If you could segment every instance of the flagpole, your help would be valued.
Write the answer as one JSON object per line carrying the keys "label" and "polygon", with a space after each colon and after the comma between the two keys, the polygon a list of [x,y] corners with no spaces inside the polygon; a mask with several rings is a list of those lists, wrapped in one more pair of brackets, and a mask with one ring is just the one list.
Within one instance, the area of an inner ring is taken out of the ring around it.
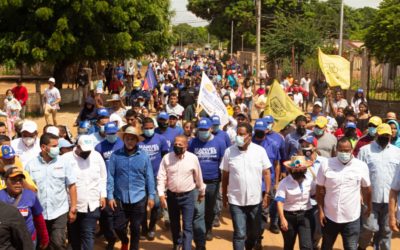
{"label": "flagpole", "polygon": [[343,30],[344,8],[344,0],[341,0],[340,18],[340,25],[339,42],[339,56],[342,56],[342,52],[343,48],[342,49],[343,43]]}

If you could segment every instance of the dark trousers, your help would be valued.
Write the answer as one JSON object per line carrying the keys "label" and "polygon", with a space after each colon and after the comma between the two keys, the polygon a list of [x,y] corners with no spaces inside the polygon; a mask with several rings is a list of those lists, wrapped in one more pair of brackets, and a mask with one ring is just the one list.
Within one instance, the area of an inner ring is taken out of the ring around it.
{"label": "dark trousers", "polygon": [[76,220],[72,224],[68,224],[68,239],[70,243],[73,250],[90,250],[94,249],[94,245],[95,233],[97,221],[100,217],[100,207],[91,212],[83,213],[78,212]]}
{"label": "dark trousers", "polygon": [[66,245],[65,243],[66,241],[65,232],[67,225],[68,217],[68,213],[66,213],[53,220],[46,220],[46,225],[50,240],[49,244],[48,249],[53,250],[62,250],[66,249]]}
{"label": "dark trousers", "polygon": [[343,241],[343,246],[345,250],[355,250],[357,249],[360,231],[360,218],[352,222],[346,223],[336,223],[326,218],[326,222],[324,227],[322,227],[323,237],[321,250],[331,250],[334,244],[339,233],[341,234]]}
{"label": "dark trousers", "polygon": [[259,237],[261,218],[261,202],[260,204],[247,206],[240,206],[229,204],[229,207],[233,224],[234,231],[233,234],[233,249],[236,250],[251,249],[254,247],[256,242]]}
{"label": "dark trousers", "polygon": [[194,200],[194,205],[193,228],[193,239],[197,248],[205,247],[206,243],[206,234],[205,213],[205,201],[198,202],[197,200],[199,193],[199,192],[196,188],[193,192]]}
{"label": "dark trousers", "polygon": [[284,211],[284,216],[287,221],[288,225],[288,231],[281,231],[284,239],[284,250],[293,250],[296,240],[297,235],[299,235],[299,248],[302,250],[309,250],[313,249],[312,244],[312,239],[310,222],[312,214],[311,210],[307,211],[303,211],[295,212]]}
{"label": "dark trousers", "polygon": [[117,203],[117,207],[115,212],[115,216],[114,227],[116,233],[121,240],[121,244],[129,244],[129,239],[127,236],[127,227],[130,222],[130,240],[131,238],[130,250],[138,250],[139,248],[140,230],[140,226],[146,211],[146,197],[136,203],[131,204],[125,203],[118,201]]}
{"label": "dark trousers", "polygon": [[116,240],[116,238],[114,234],[114,213],[108,205],[101,211],[99,222],[100,230],[104,235],[107,241],[110,242],[115,242]]}
{"label": "dark trousers", "polygon": [[214,209],[216,204],[220,186],[220,181],[216,182],[206,183],[205,200],[205,224],[206,230],[207,232],[212,230],[213,223],[215,215],[215,209]]}
{"label": "dark trousers", "polygon": [[154,206],[151,210],[150,213],[150,217],[149,224],[147,224],[147,210],[142,222],[142,234],[147,233],[150,231],[155,231],[155,226],[157,221],[159,217],[161,212],[160,205],[159,197],[157,193],[156,193],[154,201]]}
{"label": "dark trousers", "polygon": [[[183,250],[191,250],[191,244],[193,236],[193,221],[195,201],[194,196],[194,190],[191,191],[184,194],[177,195],[167,190],[167,198],[168,210],[170,222],[172,236],[174,245],[182,245]],[[182,218],[183,230],[181,229],[180,218],[182,214]],[[181,238],[181,230],[183,232]]]}

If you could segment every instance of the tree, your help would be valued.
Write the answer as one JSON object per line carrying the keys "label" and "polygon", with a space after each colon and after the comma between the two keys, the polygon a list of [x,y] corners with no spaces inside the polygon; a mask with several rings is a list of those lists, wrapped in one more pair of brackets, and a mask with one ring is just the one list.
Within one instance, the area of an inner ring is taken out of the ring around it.
{"label": "tree", "polygon": [[139,1],[117,0],[50,0],[45,1],[37,0],[26,1],[18,0],[10,0],[0,2],[0,63],[9,60],[14,60],[19,64],[23,63],[32,64],[42,61],[54,63],[54,76],[59,88],[65,78],[65,72],[67,67],[77,62],[88,60],[94,61],[106,59],[110,60],[121,59],[146,53],[166,51],[173,40],[169,27],[171,14],[169,10],[169,1],[161,0],[145,0]]}
{"label": "tree", "polygon": [[384,0],[380,5],[375,17],[371,23],[371,25],[368,29],[365,38],[365,43],[366,47],[370,50],[371,54],[377,58],[380,62],[387,63],[392,63],[395,65],[400,65],[400,55],[398,51],[400,47],[400,32],[399,34],[400,26],[399,18],[400,14],[400,4],[398,0]]}
{"label": "tree", "polygon": [[172,27],[173,34],[175,39],[175,44],[178,46],[182,38],[182,44],[194,44],[200,46],[204,46],[207,42],[207,34],[208,32],[206,27],[193,27],[188,24],[184,23],[186,24],[180,24]]}

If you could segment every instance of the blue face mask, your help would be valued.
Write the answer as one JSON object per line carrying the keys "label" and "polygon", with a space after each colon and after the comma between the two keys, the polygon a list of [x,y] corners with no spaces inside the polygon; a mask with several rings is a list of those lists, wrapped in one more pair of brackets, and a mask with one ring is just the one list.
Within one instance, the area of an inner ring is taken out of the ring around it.
{"label": "blue face mask", "polygon": [[59,147],[51,147],[48,153],[49,154],[47,155],[53,159],[57,158],[60,152]]}
{"label": "blue face mask", "polygon": [[215,133],[219,131],[220,130],[220,126],[218,125],[214,125],[213,128],[213,130]]}
{"label": "blue face mask", "polygon": [[204,141],[208,140],[208,139],[210,136],[210,132],[208,131],[198,131],[198,135],[200,140]]}
{"label": "blue face mask", "polygon": [[313,131],[315,135],[320,136],[324,134],[324,129],[321,129],[317,127],[315,127]]}
{"label": "blue face mask", "polygon": [[152,137],[154,134],[154,129],[145,129],[144,131],[143,129],[144,136],[147,137]]}
{"label": "blue face mask", "polygon": [[243,147],[245,145],[245,141],[243,136],[238,136],[238,134],[235,138],[235,141],[238,147]]}
{"label": "blue face mask", "polygon": [[273,124],[271,123],[272,124],[268,124],[267,129],[268,130],[272,130]]}
{"label": "blue face mask", "polygon": [[118,137],[117,136],[116,134],[108,134],[110,135],[106,135],[106,140],[110,143],[112,144],[116,142]]}
{"label": "blue face mask", "polygon": [[373,137],[375,136],[377,128],[375,127],[368,127],[368,134]]}
{"label": "blue face mask", "polygon": [[99,132],[104,133],[105,131],[105,126],[103,125],[102,124],[99,128]]}

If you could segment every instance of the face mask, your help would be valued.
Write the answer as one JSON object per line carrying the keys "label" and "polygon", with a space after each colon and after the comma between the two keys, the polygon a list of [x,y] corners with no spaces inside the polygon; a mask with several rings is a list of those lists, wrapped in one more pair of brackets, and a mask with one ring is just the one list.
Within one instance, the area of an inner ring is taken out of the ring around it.
{"label": "face mask", "polygon": [[208,140],[208,139],[210,136],[210,132],[208,131],[198,131],[198,135],[200,140],[204,141]]}
{"label": "face mask", "polygon": [[91,152],[92,151],[81,151],[79,155],[81,158],[86,159],[88,158]]}
{"label": "face mask", "polygon": [[142,88],[139,87],[135,87],[135,90],[138,91]]}
{"label": "face mask", "polygon": [[266,86],[262,84],[261,86],[260,84],[260,88],[264,89],[265,87]]}
{"label": "face mask", "polygon": [[117,135],[113,134],[108,134],[110,135],[106,135],[106,140],[110,143],[112,144],[116,142],[118,138]]}
{"label": "face mask", "polygon": [[238,147],[243,147],[245,144],[245,140],[243,136],[238,136],[238,135],[235,137],[235,141]]}
{"label": "face mask", "polygon": [[182,155],[184,153],[184,149],[185,148],[181,147],[174,145],[173,148],[174,153],[177,155]]}
{"label": "face mask", "polygon": [[106,132],[105,131],[105,129],[104,125],[101,125],[99,128],[99,132],[102,133]]}
{"label": "face mask", "polygon": [[22,140],[24,144],[28,147],[32,146],[34,144],[35,140],[35,138],[33,137],[23,137]]}
{"label": "face mask", "polygon": [[302,148],[302,152],[304,156],[308,159],[310,159],[313,152],[313,149],[311,148]]}
{"label": "face mask", "polygon": [[264,138],[265,134],[265,132],[261,130],[256,130],[254,135],[255,135],[256,138]]}
{"label": "face mask", "polygon": [[382,148],[386,148],[386,147],[389,143],[389,137],[383,136],[378,136],[377,138],[377,142]]}
{"label": "face mask", "polygon": [[338,160],[344,164],[347,164],[351,159],[352,155],[351,153],[343,152],[338,152],[337,155]]}
{"label": "face mask", "polygon": [[273,124],[271,123],[272,124],[268,124],[267,129],[268,130],[272,130]]}
{"label": "face mask", "polygon": [[143,129],[144,136],[147,137],[152,137],[154,134],[154,129],[145,129],[144,131]]}
{"label": "face mask", "polygon": [[302,136],[306,133],[306,129],[303,127],[297,127],[296,130],[298,134]]}
{"label": "face mask", "polygon": [[9,101],[13,99],[13,96],[7,96],[7,98]]}
{"label": "face mask", "polygon": [[375,136],[377,128],[375,127],[368,127],[368,134],[373,137]]}
{"label": "face mask", "polygon": [[168,127],[168,123],[166,122],[162,122],[164,123],[159,123],[159,126],[162,128],[167,128]]}
{"label": "face mask", "polygon": [[225,105],[227,105],[231,102],[227,99],[224,99],[223,101]]}
{"label": "face mask", "polygon": [[315,135],[320,136],[324,134],[324,129],[321,129],[317,127],[315,127],[313,131]]}
{"label": "face mask", "polygon": [[144,102],[139,102],[139,105],[142,107],[144,104]]}
{"label": "face mask", "polygon": [[356,136],[356,130],[354,129],[350,129],[346,131],[345,132],[345,136],[349,138],[355,138]]}
{"label": "face mask", "polygon": [[301,180],[305,179],[306,175],[305,177],[305,172],[296,172],[298,171],[291,173],[292,178],[297,181],[300,180]]}
{"label": "face mask", "polygon": [[219,125],[214,125],[213,127],[213,131],[216,132],[218,132],[220,129]]}
{"label": "face mask", "polygon": [[50,149],[48,153],[48,156],[52,158],[53,159],[57,158],[58,154],[59,156],[60,151],[58,147],[50,147]]}

